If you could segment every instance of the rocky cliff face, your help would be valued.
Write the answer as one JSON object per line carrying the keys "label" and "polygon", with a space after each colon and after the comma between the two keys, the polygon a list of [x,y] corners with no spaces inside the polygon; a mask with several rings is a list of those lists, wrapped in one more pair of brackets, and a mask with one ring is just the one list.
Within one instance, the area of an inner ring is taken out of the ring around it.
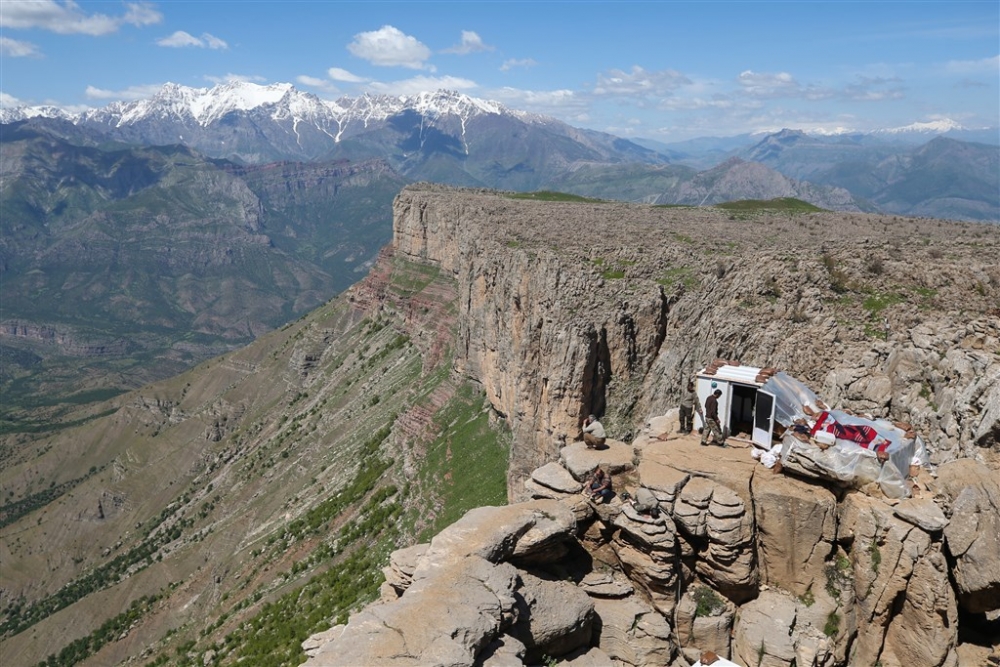
{"label": "rocky cliff face", "polygon": [[[311,664],[521,664],[557,657],[572,664],[691,665],[706,649],[744,665],[970,665],[997,658],[997,545],[1000,408],[1000,275],[993,263],[1000,239],[997,228],[840,214],[731,216],[720,211],[663,209],[612,204],[524,202],[495,193],[454,192],[421,187],[404,190],[395,203],[394,252],[454,276],[459,290],[455,368],[483,385],[490,403],[514,430],[507,494],[523,503],[471,513],[430,542],[393,555],[380,602],[313,642]],[[716,356],[783,368],[813,385],[831,404],[910,421],[929,443],[932,463],[917,476],[912,497],[898,502],[869,489],[772,472],[754,462],[746,445],[708,451],[691,438],[674,436],[676,392],[683,379]],[[598,463],[612,474],[616,490],[650,488],[659,503],[659,515],[640,512],[618,498],[601,505],[579,495],[590,472]],[[601,414],[612,436],[608,450],[592,451],[573,441],[584,414]],[[452,610],[433,630],[406,620],[438,608]]]}
{"label": "rocky cliff face", "polygon": [[665,413],[675,402],[681,381],[716,357],[784,369],[810,384],[833,404],[910,421],[930,444],[934,464],[964,456],[996,463],[1000,423],[1000,273],[993,259],[1000,235],[995,226],[834,213],[802,215],[734,215],[712,209],[672,209],[605,203],[522,202],[498,194],[408,188],[395,200],[394,245],[397,253],[454,275],[458,284],[459,327],[456,366],[483,385],[495,409],[508,419],[516,434],[508,487],[515,499],[526,473],[551,459],[588,413],[597,413],[619,438],[630,434],[647,417]]}

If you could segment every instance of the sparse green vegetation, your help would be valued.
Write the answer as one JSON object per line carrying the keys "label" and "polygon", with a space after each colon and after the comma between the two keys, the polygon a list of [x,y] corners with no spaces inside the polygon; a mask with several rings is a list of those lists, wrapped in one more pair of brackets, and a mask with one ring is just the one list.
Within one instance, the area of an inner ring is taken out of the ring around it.
{"label": "sparse green vegetation", "polygon": [[881,563],[881,554],[877,540],[873,539],[870,543],[868,549],[872,571],[877,574]]}
{"label": "sparse green vegetation", "polygon": [[834,562],[826,565],[824,569],[826,581],[826,592],[833,598],[839,600],[842,588],[850,583],[850,576],[851,564],[849,559],[844,554],[838,554]]}
{"label": "sparse green vegetation", "polygon": [[724,612],[726,607],[725,602],[714,590],[707,586],[700,586],[694,591],[693,596],[696,602],[696,606],[695,617],[715,616]]}
{"label": "sparse green vegetation", "polygon": [[57,654],[52,654],[45,660],[39,663],[38,667],[71,667],[81,662],[94,654],[107,643],[117,640],[122,633],[127,631],[146,614],[153,609],[154,605],[163,596],[156,595],[143,597],[133,601],[127,610],[104,622],[98,629],[86,636],[76,640],[67,645]]}
{"label": "sparse green vegetation", "polygon": [[870,319],[876,317],[885,309],[897,304],[905,302],[905,297],[897,293],[889,293],[885,294],[873,294],[864,299],[862,306],[869,314]]}
{"label": "sparse green vegetation", "polygon": [[821,263],[828,273],[830,282],[830,287],[836,294],[842,294],[848,291],[852,288],[850,279],[844,271],[840,268],[837,260],[826,252],[821,255]]}
{"label": "sparse green vegetation", "polygon": [[825,635],[831,638],[836,638],[840,630],[840,624],[841,618],[835,609],[829,613],[826,620],[823,631]]}
{"label": "sparse green vegetation", "polygon": [[657,280],[657,283],[665,287],[682,287],[686,289],[691,289],[698,285],[699,281],[692,268],[687,266],[677,266],[665,270]]}
{"label": "sparse green vegetation", "polygon": [[768,200],[744,200],[715,204],[716,207],[727,211],[738,212],[780,212],[796,214],[821,212],[825,210],[798,199],[785,197]]}
{"label": "sparse green vegetation", "polygon": [[571,202],[594,203],[606,203],[605,200],[590,198],[572,194],[552,191],[535,191],[537,192],[519,193],[511,193],[504,195],[511,199],[522,199],[551,202]]}
{"label": "sparse green vegetation", "polygon": [[426,458],[418,475],[417,493],[430,493],[421,504],[429,508],[439,502],[442,509],[422,531],[419,539],[427,539],[462,516],[470,509],[481,506],[493,506],[507,504],[506,473],[509,454],[509,434],[504,426],[491,424],[488,410],[481,395],[470,385],[463,385],[434,419],[441,430],[440,435],[427,446]]}

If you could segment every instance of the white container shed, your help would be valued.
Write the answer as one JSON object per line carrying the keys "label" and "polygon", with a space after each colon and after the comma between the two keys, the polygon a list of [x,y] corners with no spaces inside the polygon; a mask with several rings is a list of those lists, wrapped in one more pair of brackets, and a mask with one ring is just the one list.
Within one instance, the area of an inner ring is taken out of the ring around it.
{"label": "white container shed", "polygon": [[[750,434],[753,442],[765,448],[771,448],[774,425],[774,395],[762,389],[763,384],[777,371],[741,365],[731,364],[718,360],[696,374],[696,390],[698,403],[704,408],[705,400],[717,389],[722,391],[719,401],[719,413],[720,425],[726,435],[738,433]],[[703,428],[704,424],[701,415],[695,414],[695,428]]]}

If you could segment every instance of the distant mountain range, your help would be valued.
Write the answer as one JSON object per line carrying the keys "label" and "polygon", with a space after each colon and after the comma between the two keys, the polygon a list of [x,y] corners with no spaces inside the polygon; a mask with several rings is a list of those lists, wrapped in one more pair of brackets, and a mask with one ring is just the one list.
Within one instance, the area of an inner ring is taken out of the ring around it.
{"label": "distant mountain range", "polygon": [[[709,205],[735,200],[794,197],[826,209],[997,221],[1000,217],[1000,147],[941,137],[918,144],[901,140],[926,127],[884,135],[812,136],[792,129],[764,136],[696,140],[668,146],[634,142],[446,90],[407,97],[365,96],[328,102],[287,84],[268,86],[234,83],[203,90],[168,84],[150,99],[113,105],[74,115],[52,107],[0,109],[0,206],[0,270],[5,280],[0,345],[16,345],[0,375],[3,384],[51,369],[73,367],[89,378],[114,370],[117,386],[136,386],[246,341],[311,309],[358,279],[389,237],[392,197],[408,182],[423,181],[515,191],[555,190],[593,197],[660,204]],[[103,372],[89,366],[126,356],[129,364],[108,363]]]}
{"label": "distant mountain range", "polygon": [[[319,162],[381,159],[406,181],[432,181],[465,186],[515,190],[562,189],[590,196],[677,204],[718,203],[757,193],[760,198],[794,196],[834,210],[862,210],[974,220],[1000,220],[999,130],[969,129],[947,119],[864,134],[846,131],[816,135],[790,129],[767,135],[696,139],[671,144],[639,139],[632,141],[599,132],[575,128],[561,121],[450,91],[429,92],[411,96],[370,95],[327,101],[287,84],[262,85],[235,82],[201,90],[168,83],[149,99],[116,103],[75,115],[53,107],[24,107],[0,110],[0,123],[63,121],[62,135],[71,141],[136,145],[185,145],[204,155],[246,165],[278,161]],[[924,147],[933,138],[945,137],[932,147]],[[730,174],[721,179],[719,169]]]}
{"label": "distant mountain range", "polygon": [[[26,122],[5,126],[0,141],[0,208],[0,275],[4,284],[0,347],[14,345],[20,352],[6,355],[0,378],[5,384],[26,373],[45,379],[50,366],[60,377],[46,379],[50,392],[61,381],[76,385],[75,369],[94,380],[112,370],[118,385],[134,386],[178,372],[203,359],[238,346],[314,308],[363,277],[378,250],[391,239],[391,200],[406,182],[382,160],[244,165],[205,157],[183,146],[128,148],[78,145]],[[34,384],[18,390],[22,398],[40,387]]]}

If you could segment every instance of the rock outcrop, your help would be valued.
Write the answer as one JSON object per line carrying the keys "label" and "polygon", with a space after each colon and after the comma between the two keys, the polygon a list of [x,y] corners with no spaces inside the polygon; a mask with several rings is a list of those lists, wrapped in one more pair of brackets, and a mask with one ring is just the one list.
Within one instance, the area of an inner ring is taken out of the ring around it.
{"label": "rock outcrop", "polygon": [[556,458],[561,445],[574,438],[584,415],[598,413],[612,438],[629,441],[647,415],[661,415],[676,405],[681,380],[715,357],[738,358],[746,364],[790,369],[832,403],[908,421],[928,442],[935,465],[959,457],[977,457],[1000,465],[997,442],[1000,437],[1000,274],[986,249],[1000,243],[1000,229],[986,225],[942,227],[940,223],[827,213],[789,218],[740,219],[712,209],[666,209],[611,203],[594,204],[522,201],[494,192],[459,191],[423,185],[405,188],[394,204],[394,249],[399,255],[455,275],[459,290],[456,368],[481,382],[496,411],[508,420],[515,433],[508,487],[512,499],[526,499],[523,482],[536,468]]}
{"label": "rock outcrop", "polygon": [[900,501],[818,480],[792,477],[754,463],[747,446],[705,450],[694,435],[662,439],[653,436],[671,420],[655,419],[628,448],[636,458],[611,474],[616,491],[650,488],[659,502],[651,511],[641,511],[617,494],[609,503],[591,502],[580,490],[580,456],[609,468],[615,451],[587,450],[580,442],[565,446],[557,462],[538,467],[525,483],[531,495],[545,498],[504,507],[475,509],[430,542],[395,552],[391,559],[382,601],[353,616],[346,627],[308,641],[307,650],[326,642],[307,665],[536,664],[555,658],[567,664],[690,665],[706,650],[741,664],[779,667],[908,666],[956,667],[962,655],[987,655],[992,648],[960,643],[959,614],[990,624],[1000,611],[996,590],[998,505],[995,475],[979,462],[962,460],[941,466],[937,479],[923,472],[919,496]]}

